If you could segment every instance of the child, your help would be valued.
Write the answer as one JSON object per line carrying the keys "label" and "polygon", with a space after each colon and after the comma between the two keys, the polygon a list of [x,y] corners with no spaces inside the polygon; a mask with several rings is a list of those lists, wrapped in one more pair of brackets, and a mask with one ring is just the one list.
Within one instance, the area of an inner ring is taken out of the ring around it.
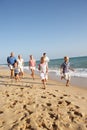
{"label": "child", "polygon": [[15,80],[18,81],[20,80],[19,73],[18,63],[16,61],[14,65],[14,70]]}
{"label": "child", "polygon": [[40,70],[40,74],[41,80],[43,84],[43,89],[47,88],[46,87],[46,82],[48,78],[48,66],[45,61],[44,57],[41,57],[40,64],[39,63],[39,68],[38,69]]}
{"label": "child", "polygon": [[64,59],[64,64],[63,62],[60,68],[62,76],[61,77],[62,80],[64,78],[66,81],[66,86],[69,86],[70,81],[71,77],[70,72],[69,74],[69,70],[75,71],[70,67],[69,57],[65,56]]}

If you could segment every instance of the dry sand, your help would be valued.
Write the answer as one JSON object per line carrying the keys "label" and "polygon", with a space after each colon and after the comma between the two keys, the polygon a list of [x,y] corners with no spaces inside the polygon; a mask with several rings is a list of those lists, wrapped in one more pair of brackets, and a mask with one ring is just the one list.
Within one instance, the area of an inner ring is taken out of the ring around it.
{"label": "dry sand", "polygon": [[42,85],[39,77],[37,75],[35,81],[31,78],[30,74],[25,74],[23,79],[20,80],[22,81],[17,82],[16,83],[14,79],[9,78],[10,73],[9,69],[6,69],[2,67],[0,69],[0,130],[86,130],[87,128],[87,89],[83,89],[76,87],[67,87],[63,84],[59,82],[50,80],[48,81],[46,89],[42,89]]}

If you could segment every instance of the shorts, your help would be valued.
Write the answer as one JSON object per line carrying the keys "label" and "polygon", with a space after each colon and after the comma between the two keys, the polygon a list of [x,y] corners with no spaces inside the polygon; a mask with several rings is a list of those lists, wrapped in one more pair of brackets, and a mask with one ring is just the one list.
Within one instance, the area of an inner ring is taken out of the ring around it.
{"label": "shorts", "polygon": [[16,78],[17,74],[19,77],[19,73],[16,73],[14,74]]}
{"label": "shorts", "polygon": [[48,77],[48,74],[46,73],[42,73],[40,74],[41,80],[42,80],[46,79],[47,81]]}
{"label": "shorts", "polygon": [[36,68],[31,66],[30,69],[32,70],[36,70],[34,69]]}
{"label": "shorts", "polygon": [[10,64],[8,65],[11,71],[12,70],[14,69],[13,65]]}
{"label": "shorts", "polygon": [[71,78],[71,76],[69,72],[63,74],[65,80],[70,80]]}
{"label": "shorts", "polygon": [[18,66],[19,72],[24,72],[23,66],[20,66],[19,68]]}

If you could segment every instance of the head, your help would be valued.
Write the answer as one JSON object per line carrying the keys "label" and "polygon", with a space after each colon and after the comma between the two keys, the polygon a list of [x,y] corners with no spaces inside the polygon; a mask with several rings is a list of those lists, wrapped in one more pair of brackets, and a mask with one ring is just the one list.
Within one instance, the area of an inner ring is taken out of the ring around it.
{"label": "head", "polygon": [[44,58],[46,55],[46,53],[43,53]]}
{"label": "head", "polygon": [[18,55],[18,59],[21,59],[21,55]]}
{"label": "head", "polygon": [[33,55],[30,55],[30,59],[33,59]]}
{"label": "head", "polygon": [[67,56],[65,56],[64,59],[65,62],[68,62],[69,61],[69,57]]}
{"label": "head", "polygon": [[10,57],[14,57],[14,53],[12,51],[10,55],[12,56]]}

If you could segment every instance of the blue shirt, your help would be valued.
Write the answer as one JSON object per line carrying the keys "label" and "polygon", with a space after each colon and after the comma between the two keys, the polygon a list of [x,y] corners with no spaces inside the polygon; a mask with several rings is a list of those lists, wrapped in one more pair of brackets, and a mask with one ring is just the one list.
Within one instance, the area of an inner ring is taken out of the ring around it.
{"label": "blue shirt", "polygon": [[70,66],[70,62],[66,63],[65,61],[61,66],[62,70],[63,68],[63,73],[65,73],[69,72]]}
{"label": "blue shirt", "polygon": [[10,57],[12,56],[8,57],[7,56],[7,60],[8,64],[14,65],[15,61],[16,63],[17,61],[15,57]]}

